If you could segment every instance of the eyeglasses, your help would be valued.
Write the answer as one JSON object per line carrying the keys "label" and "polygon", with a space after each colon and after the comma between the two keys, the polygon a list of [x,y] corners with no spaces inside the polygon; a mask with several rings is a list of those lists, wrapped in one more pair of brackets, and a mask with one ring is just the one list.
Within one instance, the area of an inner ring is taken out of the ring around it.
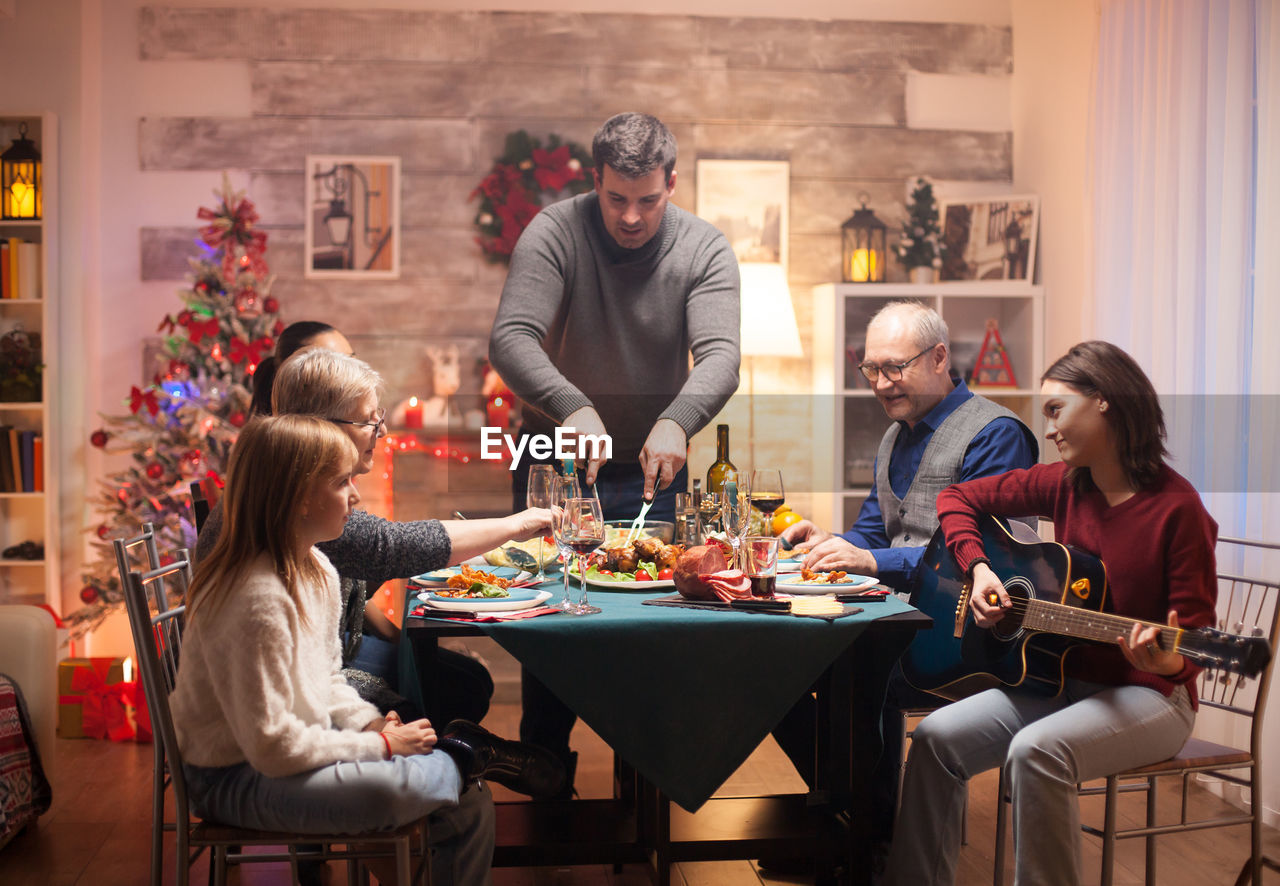
{"label": "eyeglasses", "polygon": [[376,413],[376,419],[371,421],[357,421],[335,418],[328,419],[334,423],[350,425],[366,429],[373,430],[377,433],[385,423],[385,408],[379,408]]}
{"label": "eyeglasses", "polygon": [[873,382],[882,374],[890,381],[895,382],[901,380],[905,369],[920,357],[934,349],[938,345],[934,344],[926,348],[911,358],[901,363],[888,363],[880,365],[872,363],[860,363],[858,368],[865,378]]}

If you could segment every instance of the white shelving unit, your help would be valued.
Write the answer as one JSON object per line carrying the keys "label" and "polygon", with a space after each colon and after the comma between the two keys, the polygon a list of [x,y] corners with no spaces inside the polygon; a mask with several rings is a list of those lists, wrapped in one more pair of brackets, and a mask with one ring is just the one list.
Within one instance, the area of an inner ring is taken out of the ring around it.
{"label": "white shelving unit", "polygon": [[996,320],[1018,387],[981,387],[974,390],[1014,411],[1035,431],[1039,426],[1036,400],[1039,376],[1043,369],[1043,287],[1014,281],[969,281],[926,284],[824,284],[814,288],[814,389],[816,396],[813,454],[815,484],[814,511],[818,525],[840,531],[850,528],[873,482],[873,466],[879,443],[890,422],[856,365],[861,358],[867,321],[879,308],[894,300],[913,299],[936,308],[949,325],[954,368],[968,381],[980,350],[989,318]]}
{"label": "white shelving unit", "polygon": [[0,237],[15,237],[42,244],[38,298],[0,300],[0,336],[18,327],[40,334],[44,367],[42,396],[38,402],[0,402],[0,424],[39,432],[43,439],[43,491],[0,493],[0,551],[28,540],[44,544],[43,559],[0,559],[0,603],[47,603],[61,612],[58,537],[59,530],[57,476],[53,469],[55,444],[53,400],[57,388],[57,222],[57,118],[51,113],[0,113],[0,151],[6,150],[17,135],[19,123],[27,123],[27,137],[37,144],[42,160],[42,219],[31,221],[0,220]]}

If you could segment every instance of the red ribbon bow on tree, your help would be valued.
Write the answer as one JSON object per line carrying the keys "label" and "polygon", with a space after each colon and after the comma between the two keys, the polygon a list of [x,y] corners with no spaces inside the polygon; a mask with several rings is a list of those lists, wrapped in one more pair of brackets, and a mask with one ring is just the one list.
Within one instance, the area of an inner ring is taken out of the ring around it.
{"label": "red ribbon bow on tree", "polygon": [[265,232],[253,229],[259,217],[251,200],[243,197],[233,205],[225,198],[217,210],[200,207],[197,218],[211,222],[199,231],[206,245],[223,251],[222,270],[225,277],[233,280],[237,272],[237,246],[241,247],[249,260],[250,270],[259,277],[267,275],[267,267],[264,257],[267,239]]}
{"label": "red ribbon bow on tree", "polygon": [[255,365],[261,362],[262,351],[271,347],[273,341],[269,338],[262,337],[252,342],[247,342],[237,337],[233,337],[230,344],[230,360],[235,363],[248,362]]}
{"label": "red ribbon bow on tree", "polygon": [[144,392],[136,386],[132,386],[130,394],[130,410],[135,415],[144,404],[153,418],[160,408],[155,390],[150,388]]}
{"label": "red ribbon bow on tree", "polygon": [[186,327],[191,342],[198,345],[205,336],[212,338],[217,336],[220,330],[219,322],[216,317],[211,317],[203,321],[197,320],[193,317]]}

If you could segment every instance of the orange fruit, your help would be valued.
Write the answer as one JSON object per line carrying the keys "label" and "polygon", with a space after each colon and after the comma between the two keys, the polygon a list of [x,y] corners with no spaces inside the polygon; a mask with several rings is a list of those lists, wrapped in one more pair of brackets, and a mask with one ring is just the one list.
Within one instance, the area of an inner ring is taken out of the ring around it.
{"label": "orange fruit", "polygon": [[802,516],[784,506],[774,513],[771,526],[774,535],[779,535],[788,527],[802,520]]}

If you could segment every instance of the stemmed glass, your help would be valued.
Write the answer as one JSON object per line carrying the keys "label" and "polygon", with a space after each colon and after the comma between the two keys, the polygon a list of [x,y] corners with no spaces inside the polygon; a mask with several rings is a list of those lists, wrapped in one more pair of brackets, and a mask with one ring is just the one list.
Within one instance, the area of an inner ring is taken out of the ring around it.
{"label": "stemmed glass", "polygon": [[578,497],[567,499],[558,518],[559,524],[558,543],[578,554],[578,576],[582,590],[580,601],[577,605],[564,611],[576,615],[598,614],[601,610],[588,602],[588,585],[586,575],[586,555],[601,545],[605,539],[605,526],[599,501],[594,498]]}
{"label": "stemmed glass", "polygon": [[[526,506],[530,508],[550,508],[552,504],[552,490],[553,482],[556,476],[555,467],[544,463],[530,466],[526,498]],[[536,581],[540,584],[546,580],[546,576],[544,568],[544,543],[540,534],[539,539],[538,568]]]}
{"label": "stemmed glass", "polygon": [[552,521],[553,537],[563,560],[562,568],[565,596],[559,608],[567,611],[575,607],[570,595],[569,574],[573,550],[564,543],[565,537],[563,533],[564,521],[561,519],[566,500],[582,497],[581,488],[576,475],[555,476],[552,491]]}
{"label": "stemmed glass", "polygon": [[721,513],[722,525],[731,545],[733,559],[729,568],[739,568],[741,562],[741,538],[749,532],[750,516],[750,496],[747,490],[740,488],[735,496],[731,496],[728,492],[724,493]]}
{"label": "stemmed glass", "polygon": [[757,469],[752,471],[750,478],[750,504],[765,514],[766,534],[773,536],[771,514],[785,503],[785,493],[780,469]]}

